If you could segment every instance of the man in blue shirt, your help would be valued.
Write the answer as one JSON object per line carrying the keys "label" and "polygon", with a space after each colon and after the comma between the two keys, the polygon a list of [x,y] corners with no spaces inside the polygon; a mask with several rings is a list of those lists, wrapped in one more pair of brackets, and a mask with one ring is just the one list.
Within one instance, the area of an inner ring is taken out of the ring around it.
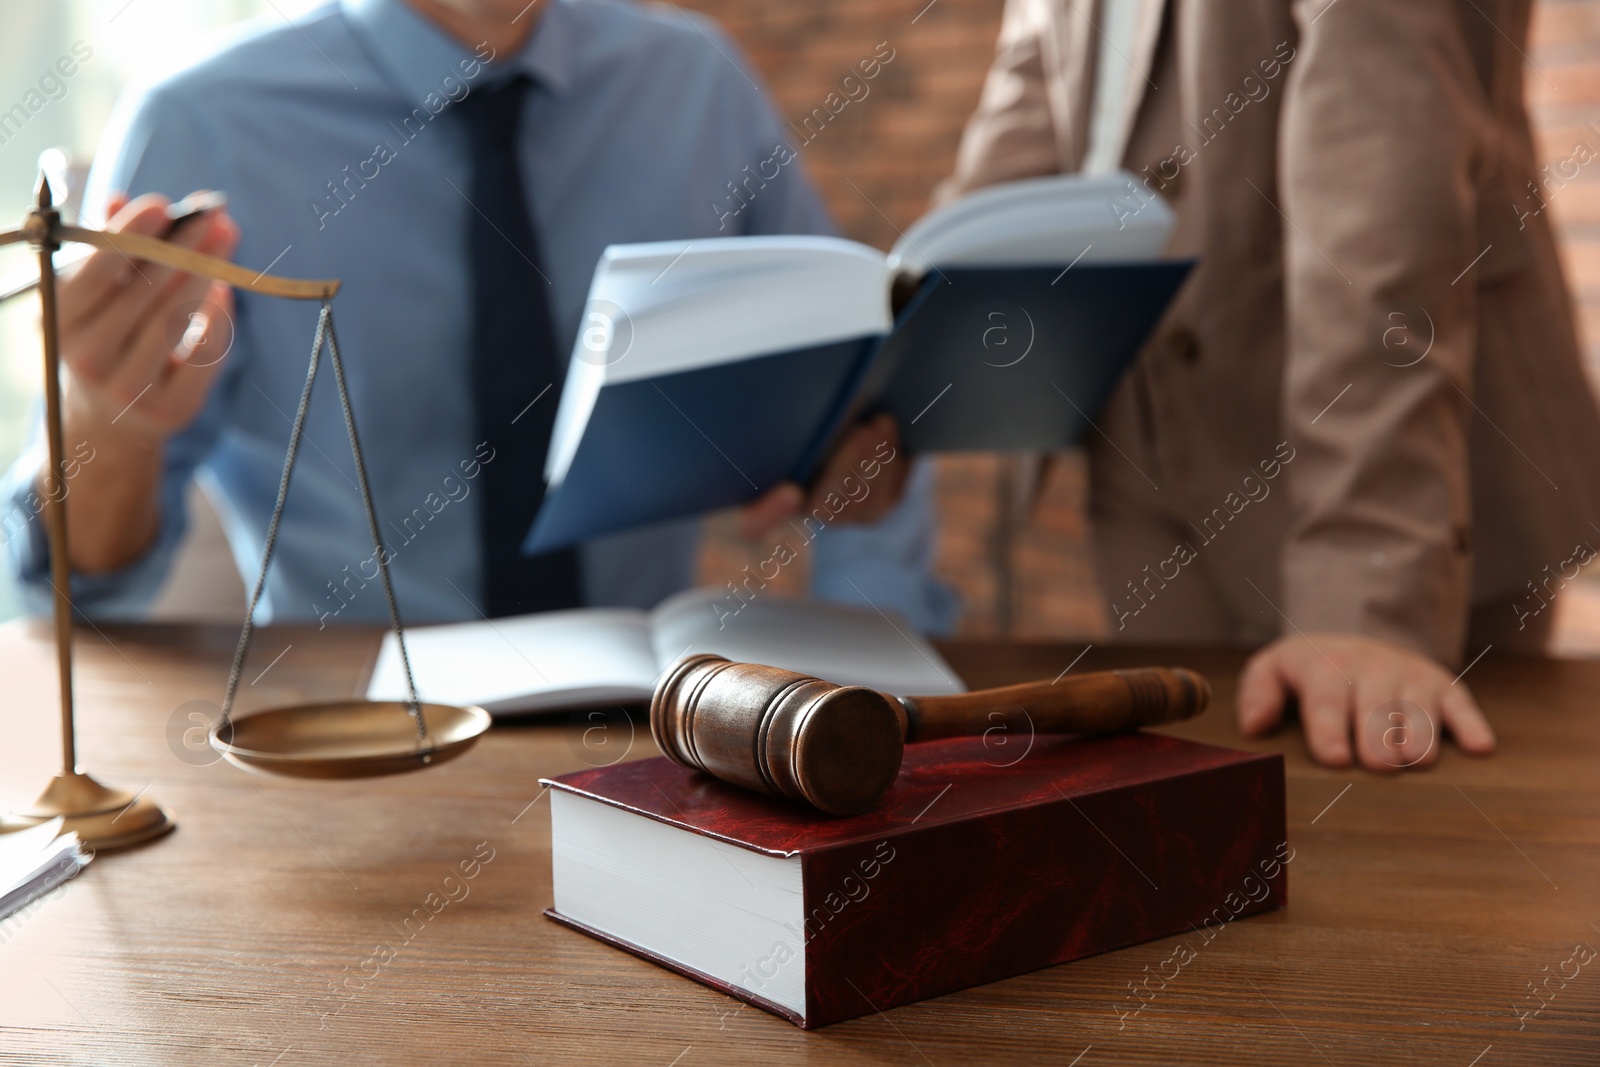
{"label": "man in blue shirt", "polygon": [[[342,278],[335,314],[399,601],[413,621],[479,618],[493,580],[481,542],[485,473],[500,456],[483,441],[473,347],[476,233],[504,230],[473,202],[474,160],[484,158],[462,114],[516,77],[529,83],[514,121],[514,159],[538,246],[549,329],[563,366],[578,330],[593,267],[608,244],[749,234],[830,233],[830,221],[798,166],[753,191],[736,217],[721,209],[731,183],[786,140],[782,126],[727,39],[708,21],[678,9],[584,0],[344,0],[246,38],[121,103],[93,171],[86,202],[132,232],[162,232],[164,200],[203,187],[227,192],[228,212],[184,225],[176,241],[282,275]],[[318,308],[240,293],[160,268],[96,252],[61,288],[62,345],[68,376],[64,437],[78,461],[65,476],[75,603],[92,616],[135,617],[150,603],[185,529],[183,493],[191,476],[206,480],[242,571],[257,568]],[[319,384],[260,615],[263,620],[376,620],[385,616],[382,592],[356,569],[372,552],[332,382]],[[931,577],[931,470],[916,470],[898,501],[886,491],[813,542],[812,593],[897,609],[928,631],[950,626],[954,598]],[[688,520],[585,543],[574,560],[582,602],[646,606],[692,582],[699,524]],[[48,550],[40,520],[9,540],[13,563],[31,595],[48,594]],[[19,503],[36,489],[43,465],[36,446],[11,470],[4,492]],[[801,504],[791,485],[752,506],[759,525]],[[836,460],[876,445],[893,427],[877,425],[844,442]],[[538,467],[520,474],[537,496]]]}

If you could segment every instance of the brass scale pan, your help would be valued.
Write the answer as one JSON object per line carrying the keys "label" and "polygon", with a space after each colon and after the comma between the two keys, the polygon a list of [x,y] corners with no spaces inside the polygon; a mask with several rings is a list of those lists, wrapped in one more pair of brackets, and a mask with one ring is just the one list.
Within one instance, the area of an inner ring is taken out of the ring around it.
{"label": "brass scale pan", "polygon": [[[249,770],[298,777],[328,779],[366,777],[406,772],[455,758],[471,747],[490,725],[490,715],[480,707],[422,703],[418,696],[365,468],[334,329],[330,303],[325,296],[318,321],[310,363],[294,422],[279,490],[264,546],[262,562],[231,669],[221,716],[210,732],[211,745],[233,764]],[[311,703],[268,709],[234,720],[230,714],[252,635],[256,608],[264,589],[324,343],[328,351],[351,446],[360,494],[372,536],[390,619],[407,680],[410,701],[344,701]]]}

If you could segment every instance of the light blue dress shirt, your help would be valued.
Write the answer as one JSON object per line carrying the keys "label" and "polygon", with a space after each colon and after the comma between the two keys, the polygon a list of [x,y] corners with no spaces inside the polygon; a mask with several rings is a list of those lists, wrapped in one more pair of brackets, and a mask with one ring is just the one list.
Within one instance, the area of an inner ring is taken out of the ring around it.
{"label": "light blue dress shirt", "polygon": [[[518,151],[542,245],[560,351],[570,352],[596,261],[607,244],[743,234],[830,233],[832,224],[799,166],[789,166],[734,214],[730,183],[769,156],[787,134],[733,45],[712,22],[679,9],[600,0],[546,0],[538,28],[517,55],[463,47],[398,0],[344,0],[288,23],[263,24],[208,59],[120,101],[92,173],[86,201],[92,214],[116,190],[178,197],[200,187],[225,191],[242,234],[235,261],[286,276],[343,279],[334,314],[378,513],[391,551],[397,597],[408,622],[479,617],[478,464],[469,373],[468,150],[449,103],[519,69],[534,78]],[[184,491],[195,475],[212,491],[237,564],[254,581],[319,307],[239,293],[235,338],[216,388],[197,421],[167,444],[159,537],[147,555],[119,572],[73,578],[74,600],[91,617],[139,617],[157,592],[185,528]],[[373,554],[331,372],[323,367],[259,618],[265,621],[370,621],[386,617],[382,588],[357,572]],[[933,544],[932,470],[922,468],[894,513],[871,527],[832,526],[812,543],[812,595],[897,609],[926,631],[942,632],[954,621],[955,599],[930,573]],[[700,524],[679,521],[583,544],[583,587],[588,604],[648,606],[693,582]],[[47,604],[48,552],[40,520],[10,539],[10,558],[34,606]],[[2,498],[22,502],[40,462],[37,445],[11,470]]]}

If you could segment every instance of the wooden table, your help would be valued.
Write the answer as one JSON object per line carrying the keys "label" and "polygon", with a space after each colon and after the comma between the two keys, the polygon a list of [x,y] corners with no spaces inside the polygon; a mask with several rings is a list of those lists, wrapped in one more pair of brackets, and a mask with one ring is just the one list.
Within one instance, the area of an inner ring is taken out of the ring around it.
{"label": "wooden table", "polygon": [[[1297,732],[1246,743],[1231,728],[1232,680],[1241,658],[1233,652],[1089,651],[1074,670],[1163,660],[1205,669],[1218,689],[1214,711],[1174,731],[1202,740],[1286,754],[1292,860],[1288,910],[1231,924],[1209,944],[1188,937],[1197,956],[1134,1016],[1130,984],[1156,971],[1184,938],[1146,944],[810,1033],[543,919],[550,897],[548,808],[535,779],[603,761],[654,754],[646,730],[566,720],[495,729],[464,758],[424,773],[352,783],[310,783],[251,776],[183,746],[182,734],[221,692],[235,633],[214,628],[129,627],[79,633],[80,757],[108,784],[149,791],[178,817],[177,833],[138,850],[104,856],[0,934],[0,1062],[276,1064],[414,1063],[695,1065],[865,1062],[887,1064],[1435,1064],[1452,1067],[1600,1063],[1600,958],[1572,975],[1574,944],[1600,945],[1600,663],[1483,659],[1467,676],[1500,731],[1502,753],[1487,761],[1448,752],[1434,770],[1387,776],[1310,765]],[[53,662],[39,628],[0,626],[0,677],[5,680],[0,802],[27,800],[56,761]],[[372,631],[285,629],[259,635],[241,707],[359,692],[378,644]],[[1083,646],[950,644],[948,658],[973,686],[1057,675]],[[406,934],[402,924],[459,861],[493,850],[466,895]],[[362,967],[380,943],[401,947],[373,976]]]}

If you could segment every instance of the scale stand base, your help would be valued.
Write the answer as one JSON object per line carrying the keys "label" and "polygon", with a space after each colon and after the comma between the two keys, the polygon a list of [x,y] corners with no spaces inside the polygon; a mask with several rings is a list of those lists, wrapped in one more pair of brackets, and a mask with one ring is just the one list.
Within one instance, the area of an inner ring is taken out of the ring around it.
{"label": "scale stand base", "polygon": [[60,817],[64,818],[62,832],[76,832],[84,845],[97,851],[127,847],[161,836],[177,825],[166,812],[144,793],[134,794],[104,786],[87,774],[76,772],[56,775],[31,806],[0,817],[0,834],[17,831]]}

